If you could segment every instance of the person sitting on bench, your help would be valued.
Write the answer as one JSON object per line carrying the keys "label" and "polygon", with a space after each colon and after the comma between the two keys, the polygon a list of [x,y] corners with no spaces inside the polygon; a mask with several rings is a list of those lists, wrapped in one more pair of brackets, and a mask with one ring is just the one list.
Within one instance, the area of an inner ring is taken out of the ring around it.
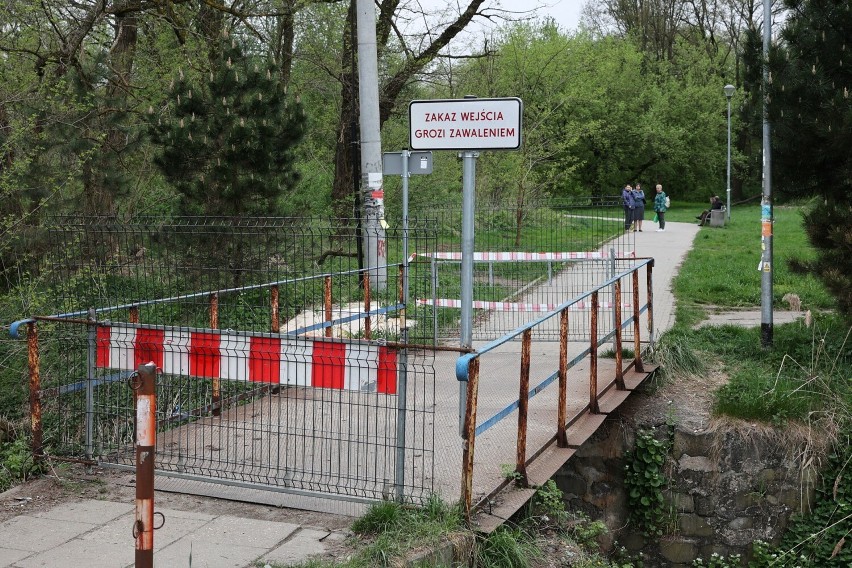
{"label": "person sitting on bench", "polygon": [[722,200],[717,196],[712,196],[710,199],[710,210],[704,210],[700,215],[695,218],[699,220],[698,225],[702,226],[706,224],[709,220],[712,210],[721,210],[724,206]]}

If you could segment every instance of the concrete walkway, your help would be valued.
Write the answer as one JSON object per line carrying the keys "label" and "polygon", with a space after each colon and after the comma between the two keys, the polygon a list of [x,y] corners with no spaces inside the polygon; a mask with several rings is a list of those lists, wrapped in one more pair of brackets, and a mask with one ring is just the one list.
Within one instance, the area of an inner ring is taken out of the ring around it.
{"label": "concrete walkway", "polygon": [[[190,507],[179,510],[157,508],[168,521],[155,535],[155,566],[168,567],[191,566],[195,568],[237,568],[263,566],[265,562],[282,566],[300,562],[311,555],[321,554],[345,537],[343,531],[303,525],[297,522],[284,522],[219,514],[200,513]],[[131,532],[134,516],[134,503],[89,500],[60,505],[42,512],[29,514],[26,507],[20,508],[23,513],[0,524],[0,568],[63,567],[119,568],[134,566],[134,542]],[[670,328],[674,321],[674,309],[671,282],[700,228],[692,224],[668,223],[666,231],[658,234],[655,223],[646,220],[643,232],[634,233],[636,256],[655,258],[654,278],[655,330],[657,335]],[[12,491],[0,495],[0,507],[16,498]]]}

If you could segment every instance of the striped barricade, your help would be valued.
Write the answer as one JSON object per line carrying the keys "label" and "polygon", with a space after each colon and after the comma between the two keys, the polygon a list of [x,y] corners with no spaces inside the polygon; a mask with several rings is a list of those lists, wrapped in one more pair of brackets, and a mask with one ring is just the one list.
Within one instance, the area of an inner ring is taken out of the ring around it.
{"label": "striped barricade", "polygon": [[166,374],[241,381],[396,394],[398,365],[396,350],[387,346],[347,340],[242,333],[214,330],[191,330],[184,328],[160,327],[100,326],[97,331],[96,367],[132,371],[142,363],[152,362]]}

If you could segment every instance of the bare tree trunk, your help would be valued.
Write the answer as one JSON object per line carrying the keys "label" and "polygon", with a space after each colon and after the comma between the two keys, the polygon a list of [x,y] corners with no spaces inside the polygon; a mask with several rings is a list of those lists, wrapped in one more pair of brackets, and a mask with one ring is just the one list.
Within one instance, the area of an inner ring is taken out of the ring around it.
{"label": "bare tree trunk", "polygon": [[335,175],[331,194],[334,216],[339,219],[353,217],[353,192],[357,192],[357,186],[355,182],[361,175],[355,170],[360,158],[357,154],[358,135],[357,116],[358,83],[354,57],[355,44],[353,40],[355,21],[355,0],[350,3],[344,32],[340,80],[341,86],[341,105],[337,131],[337,138],[335,150]]}
{"label": "bare tree trunk", "polygon": [[282,7],[283,14],[278,17],[276,24],[276,33],[275,44],[273,47],[276,60],[279,64],[281,81],[283,85],[289,86],[292,71],[295,36],[294,28],[296,11],[295,0],[284,0]]}

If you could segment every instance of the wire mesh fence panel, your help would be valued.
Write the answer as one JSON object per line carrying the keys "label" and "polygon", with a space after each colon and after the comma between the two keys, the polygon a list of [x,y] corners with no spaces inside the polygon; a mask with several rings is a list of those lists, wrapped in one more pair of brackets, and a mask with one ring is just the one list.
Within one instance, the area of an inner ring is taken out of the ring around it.
{"label": "wire mesh fence panel", "polygon": [[[388,264],[377,267],[359,265],[361,231],[352,220],[307,219],[141,218],[128,223],[104,218],[59,217],[47,225],[51,253],[43,258],[50,312],[61,317],[38,320],[44,447],[49,454],[132,467],[134,456],[134,401],[131,376],[139,364],[154,361],[158,368],[158,470],[170,475],[369,500],[394,496],[414,503],[426,500],[434,488],[436,406],[459,388],[454,377],[435,378],[438,341],[458,339],[461,209],[436,209],[412,215],[406,228],[395,218],[382,236]],[[527,203],[521,211],[513,204],[483,203],[478,206],[474,289],[474,339],[494,339],[510,331],[599,284],[632,262],[632,235],[624,233],[620,204],[612,200]],[[633,289],[627,283],[618,299],[601,292],[598,317],[613,321],[616,304],[629,313]],[[590,314],[580,305],[570,314],[570,337],[588,341]],[[559,330],[537,326],[537,338],[556,340]]]}
{"label": "wire mesh fence panel", "polygon": [[[415,503],[426,499],[432,490],[434,370],[431,351],[406,348],[409,327],[417,329],[417,306],[405,311],[402,297],[404,277],[418,282],[415,266],[409,272],[403,261],[400,229],[385,235],[390,264],[383,267],[386,281],[373,277],[376,267],[358,268],[358,231],[353,224],[314,220],[142,219],[128,225],[105,219],[56,219],[49,232],[57,252],[43,269],[54,277],[51,288],[57,320],[40,321],[42,415],[47,451],[55,455],[132,466],[134,458],[134,404],[130,378],[137,366],[152,360],[158,368],[158,470],[163,473],[373,500],[392,495]],[[409,242],[426,251],[436,238],[415,224],[408,232]]]}
{"label": "wire mesh fence panel", "polygon": [[[634,258],[634,236],[624,231],[622,206],[619,197],[590,199],[537,201],[523,205],[496,201],[477,204],[473,287],[474,311],[473,340],[485,341],[499,337],[553,309],[558,304],[583,293],[615,275],[622,258]],[[428,267],[419,271],[420,276],[429,278],[413,301],[431,310],[431,324],[434,336],[447,340],[459,337],[461,309],[461,209],[432,209],[438,231],[437,253],[416,253],[417,262]],[[572,340],[584,340],[589,333],[586,325],[571,333]],[[556,334],[544,328],[534,330],[538,337],[556,339]],[[611,296],[601,309],[614,313],[614,303]],[[626,309],[630,303],[622,298],[622,304]]]}

